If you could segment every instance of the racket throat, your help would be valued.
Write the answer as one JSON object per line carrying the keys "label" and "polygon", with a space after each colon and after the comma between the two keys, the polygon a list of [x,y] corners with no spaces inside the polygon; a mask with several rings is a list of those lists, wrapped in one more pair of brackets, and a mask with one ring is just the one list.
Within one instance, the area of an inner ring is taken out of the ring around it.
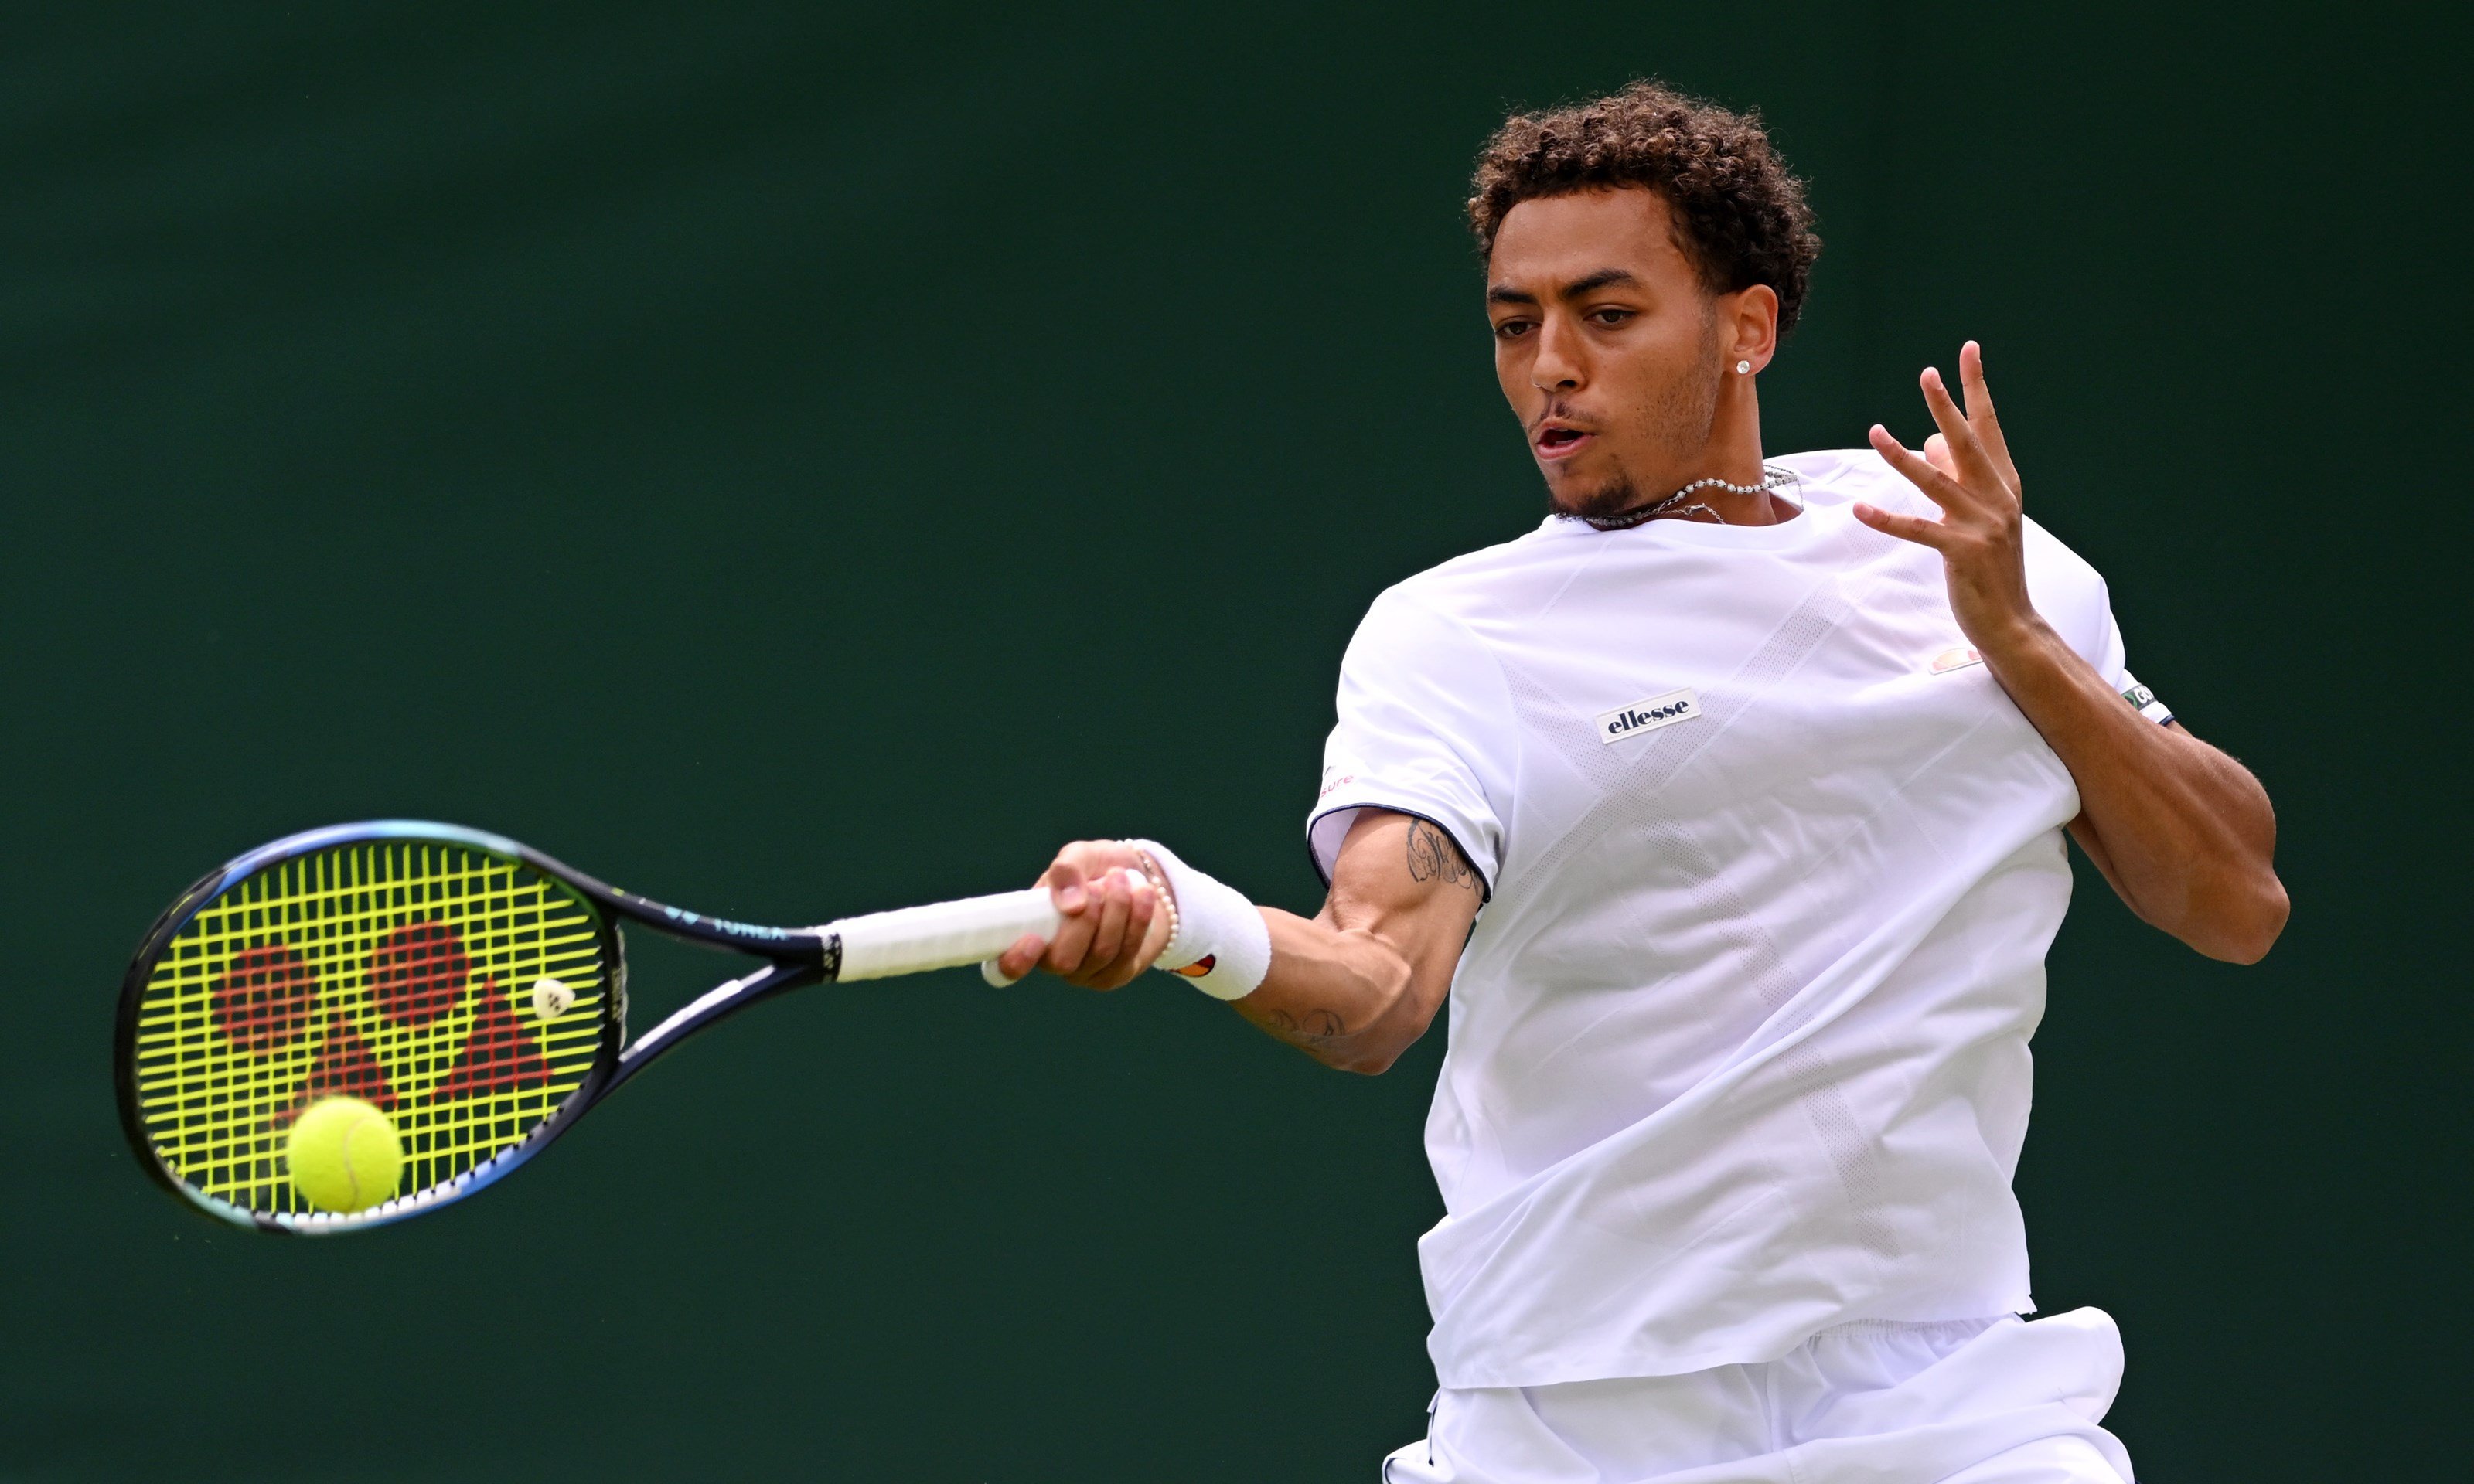
{"label": "racket throat", "polygon": [[[618,1054],[617,1065],[602,1095],[615,1090],[667,1048],[699,1030],[762,999],[826,979],[829,972],[816,963],[772,964],[712,988],[625,1045]],[[828,943],[824,963],[833,963],[838,946]]]}

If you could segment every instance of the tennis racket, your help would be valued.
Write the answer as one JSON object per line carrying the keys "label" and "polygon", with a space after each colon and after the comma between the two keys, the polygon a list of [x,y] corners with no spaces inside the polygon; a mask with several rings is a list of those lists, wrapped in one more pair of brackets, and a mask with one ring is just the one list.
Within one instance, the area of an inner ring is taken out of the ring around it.
{"label": "tennis racket", "polygon": [[[145,1167],[175,1195],[214,1217],[269,1233],[324,1234],[381,1226],[439,1209],[484,1189],[534,1158],[595,1104],[691,1035],[761,999],[813,983],[857,981],[987,961],[1028,932],[1053,937],[1059,921],[1044,887],[852,918],[814,927],[770,927],[698,915],[615,889],[511,840],[434,822],[379,821],[313,830],[277,841],[236,859],[186,891],[149,931],[123,982],[115,1033],[115,1079],[124,1130]],[[361,1098],[389,1114],[404,1151],[404,1172],[392,1199],[350,1214],[312,1209],[292,1184],[283,1146],[293,1118],[313,1100],[337,1093]],[[765,959],[764,968],[716,986],[629,1042],[622,922]]]}

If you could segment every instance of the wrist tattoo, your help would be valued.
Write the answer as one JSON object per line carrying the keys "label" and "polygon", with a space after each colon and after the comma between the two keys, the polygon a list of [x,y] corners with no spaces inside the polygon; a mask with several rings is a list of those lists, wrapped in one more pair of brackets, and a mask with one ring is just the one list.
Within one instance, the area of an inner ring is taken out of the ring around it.
{"label": "wrist tattoo", "polygon": [[1473,892],[1481,890],[1476,874],[1453,840],[1445,831],[1422,819],[1412,818],[1407,836],[1406,851],[1408,868],[1413,880],[1419,882],[1440,878],[1447,885],[1465,887]]}

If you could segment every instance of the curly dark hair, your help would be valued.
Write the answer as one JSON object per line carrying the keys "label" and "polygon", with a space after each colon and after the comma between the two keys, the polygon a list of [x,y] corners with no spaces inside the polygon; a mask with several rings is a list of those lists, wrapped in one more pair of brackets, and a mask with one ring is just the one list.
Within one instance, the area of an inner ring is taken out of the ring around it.
{"label": "curly dark hair", "polygon": [[1771,146],[1757,113],[1738,113],[1690,98],[1653,81],[1637,81],[1611,96],[1548,111],[1513,115],[1492,135],[1479,155],[1467,212],[1481,251],[1490,254],[1504,218],[1519,202],[1600,188],[1637,186],[1654,189],[1669,203],[1678,228],[1678,243],[1711,294],[1723,294],[1764,283],[1780,297],[1780,333],[1793,328],[1806,296],[1810,270],[1821,250],[1803,185]]}

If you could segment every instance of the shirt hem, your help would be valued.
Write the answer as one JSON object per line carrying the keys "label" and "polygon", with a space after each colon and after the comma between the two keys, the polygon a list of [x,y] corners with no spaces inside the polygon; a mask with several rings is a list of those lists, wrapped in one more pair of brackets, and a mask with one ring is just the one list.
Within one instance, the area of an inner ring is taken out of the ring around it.
{"label": "shirt hem", "polygon": [[1594,1359],[1579,1358],[1498,1366],[1448,1367],[1431,1353],[1440,1386],[1457,1390],[1530,1387],[1688,1375],[1731,1365],[1764,1364],[1778,1360],[1816,1338],[1873,1327],[1905,1329],[2030,1315],[2038,1311],[2031,1298],[2022,1294],[2005,1307],[1999,1304],[1972,1313],[1909,1319],[1872,1316],[1839,1320],[1812,1329],[1756,1342],[1714,1345],[1692,1351],[1649,1352],[1622,1351]]}

